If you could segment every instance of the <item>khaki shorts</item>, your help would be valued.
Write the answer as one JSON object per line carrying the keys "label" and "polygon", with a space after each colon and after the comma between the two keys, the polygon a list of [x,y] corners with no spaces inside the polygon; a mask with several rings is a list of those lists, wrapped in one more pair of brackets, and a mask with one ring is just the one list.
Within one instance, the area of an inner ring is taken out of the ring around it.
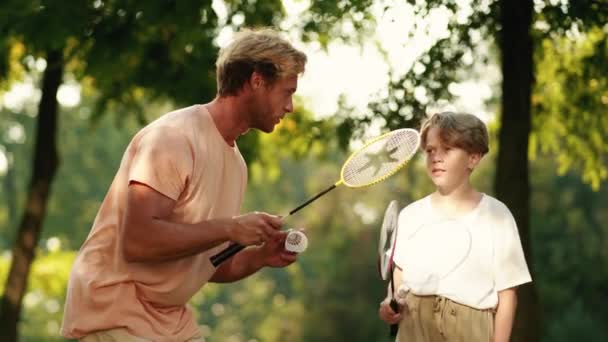
{"label": "khaki shorts", "polygon": [[[129,334],[125,328],[118,328],[115,329],[100,331],[87,335],[80,340],[80,342],[152,342],[146,339],[137,337]],[[200,337],[195,337],[183,342],[202,342],[205,340]]]}
{"label": "khaki shorts", "polygon": [[438,296],[418,296],[407,293],[406,300],[410,312],[404,312],[404,317],[399,325],[399,330],[396,340],[398,342],[491,342],[494,331],[494,317],[495,311],[491,309],[485,310],[480,310],[456,303],[446,298]]}

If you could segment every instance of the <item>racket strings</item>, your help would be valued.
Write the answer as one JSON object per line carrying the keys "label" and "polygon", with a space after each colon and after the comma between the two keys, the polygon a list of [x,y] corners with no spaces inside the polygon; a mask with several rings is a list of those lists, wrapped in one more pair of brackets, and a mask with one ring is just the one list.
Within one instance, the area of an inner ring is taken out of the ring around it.
{"label": "racket strings", "polygon": [[419,145],[419,136],[418,132],[412,129],[402,129],[387,134],[365,146],[351,156],[351,157],[345,164],[342,171],[342,177],[345,184],[352,187],[357,187],[370,185],[379,182],[395,173],[409,161],[416,152]]}
{"label": "racket strings", "polygon": [[380,230],[380,235],[378,248],[380,273],[383,280],[388,280],[392,270],[392,261],[395,245],[397,230],[399,209],[397,201],[391,201],[385,212],[385,214],[382,226]]}

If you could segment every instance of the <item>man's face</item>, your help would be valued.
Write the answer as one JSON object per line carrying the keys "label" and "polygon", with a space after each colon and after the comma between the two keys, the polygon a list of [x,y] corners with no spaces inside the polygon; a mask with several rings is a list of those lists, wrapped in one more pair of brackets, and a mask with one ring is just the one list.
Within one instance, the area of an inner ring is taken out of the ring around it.
{"label": "man's face", "polygon": [[293,111],[293,95],[297,89],[298,77],[295,75],[278,79],[272,85],[262,85],[254,90],[254,98],[252,112],[251,128],[255,128],[267,133],[272,132],[275,127],[286,114]]}

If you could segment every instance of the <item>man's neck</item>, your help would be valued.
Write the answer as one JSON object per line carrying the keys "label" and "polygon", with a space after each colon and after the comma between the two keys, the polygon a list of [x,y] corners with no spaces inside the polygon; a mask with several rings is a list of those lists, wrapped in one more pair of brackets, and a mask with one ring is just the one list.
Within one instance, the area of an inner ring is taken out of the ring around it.
{"label": "man's neck", "polygon": [[234,96],[220,97],[218,96],[210,102],[204,105],[209,112],[218,130],[226,142],[229,146],[234,146],[236,139],[249,130],[249,119],[246,113],[248,113],[242,100]]}

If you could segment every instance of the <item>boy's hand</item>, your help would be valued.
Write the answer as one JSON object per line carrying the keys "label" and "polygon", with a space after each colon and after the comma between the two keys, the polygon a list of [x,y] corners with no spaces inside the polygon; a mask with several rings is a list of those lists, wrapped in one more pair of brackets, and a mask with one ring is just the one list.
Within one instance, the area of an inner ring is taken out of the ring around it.
{"label": "boy's hand", "polygon": [[380,303],[379,313],[379,317],[384,321],[389,324],[397,324],[402,319],[402,315],[407,313],[407,308],[404,306],[400,306],[400,312],[394,312],[390,306],[390,299],[386,298],[383,302]]}

